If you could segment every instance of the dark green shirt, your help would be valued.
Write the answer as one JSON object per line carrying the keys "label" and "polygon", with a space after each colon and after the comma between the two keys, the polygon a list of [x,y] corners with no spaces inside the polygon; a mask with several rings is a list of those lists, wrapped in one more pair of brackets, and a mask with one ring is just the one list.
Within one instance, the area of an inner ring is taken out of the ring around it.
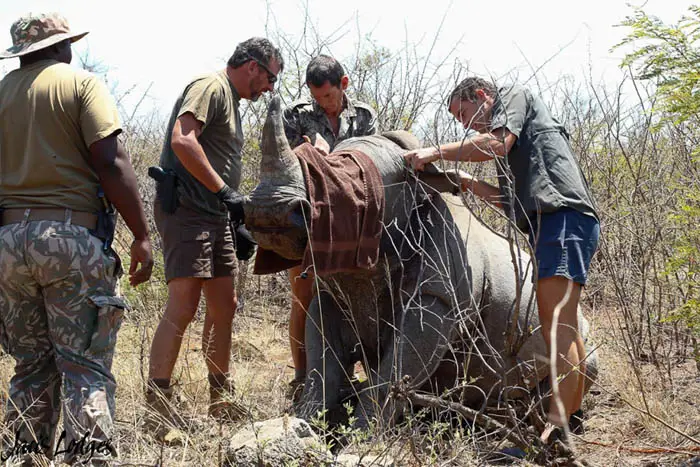
{"label": "dark green shirt", "polygon": [[[525,232],[529,231],[529,225],[539,213],[553,212],[566,207],[574,209],[597,218],[595,203],[569,142],[566,130],[552,115],[541,99],[522,86],[515,85],[499,88],[492,112],[491,131],[506,127],[518,139],[506,157],[496,159],[499,183],[506,212],[510,212],[511,206],[509,200],[513,194],[514,213],[518,227]],[[505,167],[509,168],[513,179],[509,182]]]}
{"label": "dark green shirt", "polygon": [[296,102],[284,111],[284,125],[287,138],[291,147],[294,148],[303,142],[302,136],[306,135],[313,141],[317,132],[328,142],[331,150],[341,141],[353,137],[372,135],[377,133],[377,120],[375,111],[368,105],[358,101],[353,101],[344,95],[345,105],[339,117],[339,128],[337,136],[333,131],[331,124],[324,111],[314,100],[303,100]]}
{"label": "dark green shirt", "polygon": [[225,217],[229,214],[225,207],[214,194],[186,170],[172,150],[171,143],[172,131],[177,118],[189,112],[202,124],[202,131],[198,139],[211,165],[227,185],[237,191],[240,183],[242,163],[241,155],[244,139],[239,110],[240,97],[228,79],[225,70],[212,74],[197,78],[188,85],[176,102],[170,118],[160,161],[161,167],[174,170],[178,177],[178,192],[179,200],[182,205],[209,215]]}

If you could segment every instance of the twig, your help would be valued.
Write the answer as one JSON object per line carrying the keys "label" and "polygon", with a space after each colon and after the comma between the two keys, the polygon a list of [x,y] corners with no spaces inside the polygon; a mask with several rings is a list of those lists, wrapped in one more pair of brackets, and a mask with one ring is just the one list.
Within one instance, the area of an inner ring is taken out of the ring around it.
{"label": "twig", "polygon": [[536,433],[530,427],[526,428],[526,433],[532,438],[532,442],[522,438],[502,424],[489,416],[458,403],[445,400],[439,397],[425,394],[419,394],[414,391],[406,388],[407,379],[405,376],[403,381],[395,385],[392,389],[393,396],[399,398],[403,397],[415,405],[420,406],[451,410],[458,413],[468,420],[488,430],[505,433],[507,439],[523,450],[529,450],[534,446],[540,450],[543,446]]}
{"label": "twig", "polygon": [[579,438],[583,443],[622,450],[629,452],[648,454],[654,454],[675,453],[691,455],[695,452],[700,452],[700,446],[690,446],[682,448],[659,447],[653,448],[643,448],[627,447],[613,443],[606,443]]}

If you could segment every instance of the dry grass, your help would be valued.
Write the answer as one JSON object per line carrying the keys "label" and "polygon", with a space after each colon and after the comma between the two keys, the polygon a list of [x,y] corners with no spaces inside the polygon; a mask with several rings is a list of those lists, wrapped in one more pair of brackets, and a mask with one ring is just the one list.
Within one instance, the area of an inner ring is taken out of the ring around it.
{"label": "dry grass", "polygon": [[[694,362],[688,360],[676,363],[672,370],[673,389],[662,383],[658,368],[650,363],[641,363],[632,361],[617,337],[620,330],[616,328],[615,311],[599,311],[588,314],[595,328],[594,333],[596,341],[600,343],[600,382],[584,402],[587,414],[586,433],[576,442],[581,454],[597,465],[616,466],[649,465],[676,465],[694,455],[700,455],[699,447],[677,432],[666,427],[651,416],[662,420],[679,431],[698,439],[700,435],[700,378],[696,372]],[[647,405],[651,414],[646,413]]]}
{"label": "dry grass", "polygon": [[[149,302],[142,311],[135,309],[130,320],[122,326],[113,370],[119,383],[117,417],[122,462],[151,465],[216,465],[224,459],[226,440],[237,427],[217,424],[207,417],[208,393],[207,372],[202,351],[203,300],[196,321],[188,328],[173,376],[180,399],[181,412],[198,424],[182,447],[160,447],[148,433],[143,433],[140,427],[145,411],[143,391],[144,385],[143,375],[147,373],[148,349],[164,304],[164,297],[158,302]],[[284,307],[286,299],[278,289],[278,277],[251,280],[247,287],[249,295],[245,305],[234,320],[232,362],[237,389],[243,403],[251,412],[255,421],[279,416],[288,406],[285,396],[286,385],[292,374]]]}
{"label": "dry grass", "polygon": [[[600,344],[601,370],[600,383],[585,400],[587,432],[575,442],[581,455],[592,465],[620,466],[637,465],[676,465],[690,456],[682,452],[693,444],[685,437],[630,405],[644,409],[641,386],[651,413],[678,430],[696,438],[700,435],[700,382],[691,361],[680,362],[673,369],[672,388],[658,376],[659,372],[654,365],[637,363],[638,380],[632,362],[616,337],[618,332],[614,311],[589,311],[595,340]],[[163,447],[141,428],[145,410],[143,392],[150,342],[166,298],[161,284],[151,283],[136,294],[127,289],[133,309],[121,329],[113,369],[119,385],[117,393],[117,444],[122,465],[206,466],[220,464],[224,457],[228,438],[239,426],[218,425],[206,417],[207,397],[206,369],[201,351],[201,313],[187,332],[174,375],[182,401],[181,406],[183,413],[197,422],[198,428],[191,433],[183,447]],[[289,302],[285,276],[247,277],[245,305],[234,321],[233,365],[236,383],[243,402],[251,411],[255,420],[277,417],[289,407],[284,391],[293,374],[288,346],[287,322]],[[487,446],[474,444],[468,437],[455,437],[453,432],[437,425],[431,428],[407,429],[375,437],[372,442],[349,449],[358,452],[389,450],[400,465],[485,465],[476,453],[485,452]],[[12,360],[7,354],[0,357],[0,402],[4,402],[12,368]]]}

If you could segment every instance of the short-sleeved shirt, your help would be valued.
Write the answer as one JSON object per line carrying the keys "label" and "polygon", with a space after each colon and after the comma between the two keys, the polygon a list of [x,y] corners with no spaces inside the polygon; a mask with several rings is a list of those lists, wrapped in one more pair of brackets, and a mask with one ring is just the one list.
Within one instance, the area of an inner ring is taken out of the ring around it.
{"label": "short-sleeved shirt", "polygon": [[197,78],[188,84],[176,102],[171,115],[160,160],[161,167],[174,170],[178,177],[178,190],[179,202],[187,207],[212,216],[225,217],[229,214],[222,202],[182,165],[172,149],[171,142],[173,128],[177,119],[187,113],[191,113],[202,125],[201,133],[198,139],[211,166],[227,185],[237,191],[240,183],[242,163],[241,155],[244,139],[239,109],[240,97],[227,76],[226,70]]}
{"label": "short-sleeved shirt", "polygon": [[284,125],[287,138],[291,147],[294,148],[303,142],[302,136],[306,135],[313,140],[317,132],[329,143],[331,151],[340,141],[353,137],[377,134],[377,120],[375,111],[368,105],[358,101],[353,101],[344,93],[344,108],[339,116],[339,128],[337,136],[333,130],[331,124],[324,111],[315,100],[301,100],[296,102],[284,111]]}
{"label": "short-sleeved shirt", "polygon": [[0,83],[0,208],[68,208],[76,211],[97,212],[102,206],[98,196],[99,178],[89,164],[90,146],[101,139],[121,132],[117,107],[105,84],[92,74],[55,60],[42,60],[10,72]]}
{"label": "short-sleeved shirt", "polygon": [[[598,218],[593,198],[569,142],[569,136],[565,129],[552,115],[541,99],[522,86],[499,87],[492,111],[490,131],[506,128],[517,137],[517,141],[505,158],[496,160],[499,183],[506,211],[510,210],[509,202],[511,189],[514,196],[514,212],[517,226],[526,233],[538,213],[554,212],[565,206]],[[513,177],[511,185],[504,169],[507,164]]]}

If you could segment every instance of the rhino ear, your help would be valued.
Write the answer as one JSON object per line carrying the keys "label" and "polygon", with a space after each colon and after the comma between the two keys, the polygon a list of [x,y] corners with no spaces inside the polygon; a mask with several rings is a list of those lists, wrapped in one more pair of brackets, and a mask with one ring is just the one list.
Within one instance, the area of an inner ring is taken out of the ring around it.
{"label": "rhino ear", "polygon": [[420,141],[411,133],[407,131],[403,130],[397,130],[393,131],[386,131],[380,134],[383,136],[397,144],[403,149],[407,150],[411,150],[418,149],[422,147]]}
{"label": "rhino ear", "polygon": [[277,179],[281,177],[293,167],[297,164],[296,157],[290,147],[285,134],[283,120],[280,96],[274,96],[269,104],[267,117],[263,128],[261,146],[262,157],[261,160],[261,178],[267,176],[272,176]]}

